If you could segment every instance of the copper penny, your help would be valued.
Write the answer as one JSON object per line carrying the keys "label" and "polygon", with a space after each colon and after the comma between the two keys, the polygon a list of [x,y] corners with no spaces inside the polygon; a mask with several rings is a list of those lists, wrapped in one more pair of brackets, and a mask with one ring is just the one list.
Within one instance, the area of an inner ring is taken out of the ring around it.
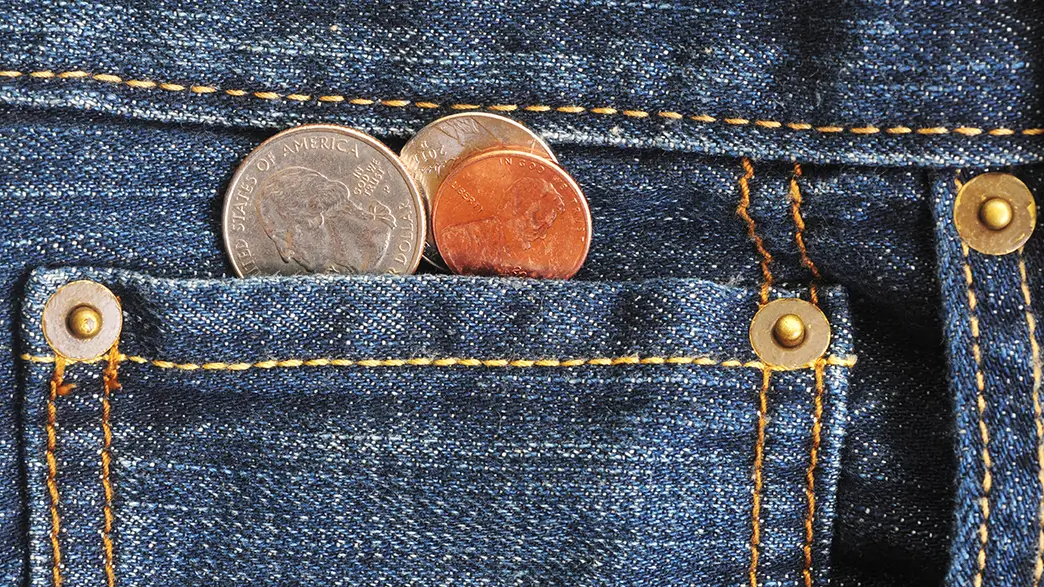
{"label": "copper penny", "polygon": [[[400,157],[420,187],[429,210],[440,185],[456,165],[478,154],[495,150],[515,150],[529,152],[554,161],[555,157],[550,148],[540,137],[518,122],[500,115],[478,112],[468,112],[442,117],[428,124],[403,146]],[[434,239],[429,229],[424,256],[433,265],[442,268],[443,264],[436,248]]]}
{"label": "copper penny", "polygon": [[575,181],[555,163],[523,151],[503,150],[484,153],[467,160],[454,169],[441,185],[432,206],[432,226],[438,248],[449,268],[455,273],[468,274],[568,279],[580,269],[589,251],[592,229],[590,212],[586,199]]}

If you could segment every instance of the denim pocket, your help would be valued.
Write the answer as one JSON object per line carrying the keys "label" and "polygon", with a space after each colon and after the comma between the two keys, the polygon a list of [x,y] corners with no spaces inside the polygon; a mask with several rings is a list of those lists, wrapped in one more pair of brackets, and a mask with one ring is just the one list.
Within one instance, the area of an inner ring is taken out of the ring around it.
{"label": "denim pocket", "polygon": [[[758,306],[758,292],[694,279],[617,282],[569,282],[451,277],[311,277],[234,280],[159,279],[122,270],[40,269],[29,279],[23,311],[25,419],[33,585],[51,585],[57,572],[69,586],[116,579],[120,585],[251,584],[746,584],[753,572],[761,585],[792,584],[805,572],[826,579],[851,350],[844,293],[832,288],[819,296],[834,332],[831,350],[816,369],[765,372],[747,342],[747,326]],[[122,300],[126,324],[111,366],[103,358],[65,366],[62,388],[51,392],[57,364],[40,331],[40,310],[58,286],[75,279],[91,279],[109,286]]]}

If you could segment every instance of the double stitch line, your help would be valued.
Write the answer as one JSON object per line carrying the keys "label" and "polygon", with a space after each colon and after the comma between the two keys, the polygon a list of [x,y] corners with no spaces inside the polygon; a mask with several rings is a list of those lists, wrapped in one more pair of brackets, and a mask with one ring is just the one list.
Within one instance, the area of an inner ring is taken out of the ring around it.
{"label": "double stitch line", "polygon": [[283,93],[267,90],[226,89],[203,83],[184,84],[137,79],[129,79],[110,73],[92,73],[82,70],[55,72],[51,70],[38,70],[25,72],[17,70],[0,70],[0,78],[19,78],[24,76],[34,80],[88,80],[110,84],[121,85],[140,90],[160,90],[168,92],[186,92],[197,95],[209,95],[222,94],[234,97],[246,97],[268,101],[311,102],[404,108],[411,105],[421,109],[484,110],[499,112],[551,112],[576,115],[587,113],[602,116],[622,116],[638,119],[688,120],[703,123],[767,129],[787,129],[791,131],[864,136],[883,134],[894,136],[914,135],[931,136],[954,134],[965,137],[1039,136],[1044,135],[1044,127],[1017,129],[1001,127],[995,128],[898,125],[884,127],[872,125],[815,125],[805,122],[784,122],[762,118],[728,117],[717,117],[706,114],[689,114],[668,110],[620,109],[608,106],[491,104],[455,103],[445,105],[425,100],[387,99],[372,99],[335,94],[315,95],[297,92]]}
{"label": "double stitch line", "polygon": [[[49,535],[52,551],[52,578],[54,587],[62,587],[64,580],[62,565],[60,499],[57,477],[58,465],[56,456],[57,434],[57,398],[68,394],[76,385],[64,382],[65,367],[69,361],[59,356],[53,356],[49,362],[54,364],[46,406],[46,441],[45,460],[47,468],[46,484],[50,500],[51,529]],[[121,355],[114,345],[106,357],[107,365],[103,374],[102,416],[101,425],[103,436],[103,445],[101,453],[101,479],[104,491],[102,540],[103,544],[105,574],[108,587],[115,587],[116,583],[111,535],[113,524],[112,506],[113,494],[110,478],[111,444],[112,434],[110,422],[110,396],[112,391],[119,388],[117,368]]]}

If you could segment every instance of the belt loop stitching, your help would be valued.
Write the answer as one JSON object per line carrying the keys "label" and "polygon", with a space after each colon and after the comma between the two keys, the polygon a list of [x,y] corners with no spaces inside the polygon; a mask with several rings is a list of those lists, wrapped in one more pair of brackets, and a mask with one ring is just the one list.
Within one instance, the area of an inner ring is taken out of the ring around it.
{"label": "belt loop stitching", "polygon": [[[987,547],[989,536],[990,494],[992,483],[992,463],[989,451],[989,431],[985,419],[986,402],[985,397],[985,381],[982,369],[982,358],[976,295],[974,291],[974,282],[970,262],[970,251],[968,246],[961,242],[965,288],[969,307],[968,318],[972,341],[972,351],[975,363],[976,399],[978,424],[982,446],[980,454],[984,469],[981,484],[982,494],[978,501],[982,517],[978,532],[979,542],[976,571],[973,577],[973,587],[982,587],[987,561]],[[954,181],[958,191],[963,185],[958,174]]]}
{"label": "belt loop stitching", "polygon": [[1026,265],[1022,246],[1018,251],[1018,258],[1021,288],[1025,306],[1024,314],[1028,330],[1028,335],[1032,356],[1032,372],[1033,376],[1032,397],[1037,445],[1038,483],[1042,492],[1038,507],[1038,536],[1033,576],[1033,587],[1038,587],[1044,570],[1044,420],[1040,398],[1040,391],[1042,379],[1042,370],[1040,349],[1036,334],[1036,319],[1033,313],[1031,292],[1029,285]]}

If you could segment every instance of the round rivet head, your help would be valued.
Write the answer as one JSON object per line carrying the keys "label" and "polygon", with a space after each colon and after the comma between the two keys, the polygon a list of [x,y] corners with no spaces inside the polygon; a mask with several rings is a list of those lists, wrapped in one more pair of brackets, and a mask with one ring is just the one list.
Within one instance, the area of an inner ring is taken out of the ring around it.
{"label": "round rivet head", "polygon": [[69,331],[73,336],[82,340],[88,339],[95,336],[100,332],[102,324],[102,318],[100,313],[92,306],[86,304],[74,308],[69,314],[67,318],[67,327]]}
{"label": "round rivet head", "polygon": [[1002,173],[984,173],[968,181],[959,189],[954,208],[954,221],[958,234],[967,246],[981,253],[992,255],[1004,255],[1019,249],[1032,235],[1036,222],[1036,205],[1032,194],[1026,185],[1013,175]]}
{"label": "round rivet head", "polygon": [[825,354],[829,345],[831,333],[829,322],[824,314],[817,306],[798,298],[783,298],[771,302],[763,306],[755,316],[750,325],[750,341],[757,356],[768,366],[781,369],[795,369],[808,367]]}
{"label": "round rivet head", "polygon": [[68,283],[57,290],[45,304],[42,320],[42,327],[45,338],[55,353],[68,359],[83,360],[94,358],[104,354],[116,343],[122,328],[122,312],[118,299],[107,287],[92,281],[82,280]]}
{"label": "round rivet head", "polygon": [[990,230],[999,231],[1009,226],[1013,218],[1013,210],[1010,203],[1005,199],[998,197],[994,197],[986,200],[980,207],[979,214],[980,221]]}
{"label": "round rivet head", "polygon": [[787,348],[793,348],[798,346],[804,341],[805,335],[805,329],[804,324],[800,317],[794,314],[787,314],[780,317],[773,326],[773,336],[778,344]]}

